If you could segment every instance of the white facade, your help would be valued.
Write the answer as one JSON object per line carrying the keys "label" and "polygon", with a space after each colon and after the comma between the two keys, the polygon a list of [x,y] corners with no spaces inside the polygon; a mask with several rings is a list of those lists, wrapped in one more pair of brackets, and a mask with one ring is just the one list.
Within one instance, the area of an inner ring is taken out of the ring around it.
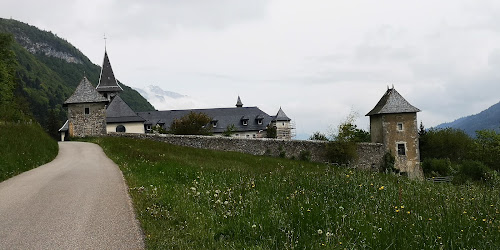
{"label": "white facade", "polygon": [[125,132],[123,133],[139,133],[144,134],[145,132],[144,127],[144,123],[142,122],[129,122],[125,123],[114,123],[110,124],[108,123],[106,128],[108,133],[118,132],[117,129],[118,125],[119,127],[120,125],[125,127]]}

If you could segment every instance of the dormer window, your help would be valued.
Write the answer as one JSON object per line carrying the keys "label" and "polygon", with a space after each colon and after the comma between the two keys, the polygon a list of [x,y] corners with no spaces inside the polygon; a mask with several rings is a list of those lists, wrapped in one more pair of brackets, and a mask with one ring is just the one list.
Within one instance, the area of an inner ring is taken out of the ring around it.
{"label": "dormer window", "polygon": [[262,125],[263,123],[264,116],[263,118],[263,116],[259,114],[260,115],[257,115],[255,119],[258,125]]}
{"label": "dormer window", "polygon": [[242,120],[242,125],[247,126],[248,124],[248,120]]}
{"label": "dormer window", "polygon": [[218,123],[218,121],[216,120],[212,120],[214,121],[211,121],[212,126],[215,128],[217,127]]}

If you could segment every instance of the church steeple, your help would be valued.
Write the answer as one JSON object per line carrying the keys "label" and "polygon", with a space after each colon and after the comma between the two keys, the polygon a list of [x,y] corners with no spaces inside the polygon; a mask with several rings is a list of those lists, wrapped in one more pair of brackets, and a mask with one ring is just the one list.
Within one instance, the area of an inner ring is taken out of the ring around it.
{"label": "church steeple", "polygon": [[237,99],[236,107],[243,107],[243,102],[242,104],[241,100],[239,95]]}
{"label": "church steeple", "polygon": [[115,77],[108,57],[106,49],[105,50],[105,51],[103,63],[101,70],[101,72],[99,82],[96,88],[102,95],[110,100],[112,96],[113,97],[123,90],[119,84],[118,83]]}

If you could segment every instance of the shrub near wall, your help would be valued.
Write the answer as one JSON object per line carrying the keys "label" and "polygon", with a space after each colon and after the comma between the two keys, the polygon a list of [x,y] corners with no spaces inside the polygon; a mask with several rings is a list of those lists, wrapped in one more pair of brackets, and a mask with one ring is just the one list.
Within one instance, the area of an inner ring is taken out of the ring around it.
{"label": "shrub near wall", "polygon": [[[247,139],[227,137],[202,136],[182,135],[175,135],[133,134],[109,133],[108,136],[119,136],[146,139],[157,141],[166,142],[171,144],[196,148],[210,149],[215,150],[240,152],[255,155],[265,155],[298,159],[305,159],[303,155],[307,155],[307,159],[314,162],[328,162],[328,156],[326,146],[328,142],[318,141],[284,140],[266,138],[262,139]],[[384,153],[383,145],[374,143],[357,143],[357,160],[353,165],[361,169],[378,169],[382,161]]]}

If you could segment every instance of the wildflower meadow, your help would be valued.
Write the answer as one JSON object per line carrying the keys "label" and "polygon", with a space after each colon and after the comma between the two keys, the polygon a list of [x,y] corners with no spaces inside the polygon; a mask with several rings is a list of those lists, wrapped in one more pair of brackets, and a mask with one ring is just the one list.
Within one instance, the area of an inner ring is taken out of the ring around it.
{"label": "wildflower meadow", "polygon": [[121,138],[101,138],[92,140],[101,145],[106,153],[119,165],[128,183],[138,218],[144,231],[147,247],[151,249],[173,248],[190,249],[358,249],[366,248],[377,249],[500,249],[500,187],[478,184],[456,185],[445,183],[434,183],[390,175],[339,167],[323,164],[268,157],[261,157],[229,152],[221,152],[181,147],[159,142]]}

